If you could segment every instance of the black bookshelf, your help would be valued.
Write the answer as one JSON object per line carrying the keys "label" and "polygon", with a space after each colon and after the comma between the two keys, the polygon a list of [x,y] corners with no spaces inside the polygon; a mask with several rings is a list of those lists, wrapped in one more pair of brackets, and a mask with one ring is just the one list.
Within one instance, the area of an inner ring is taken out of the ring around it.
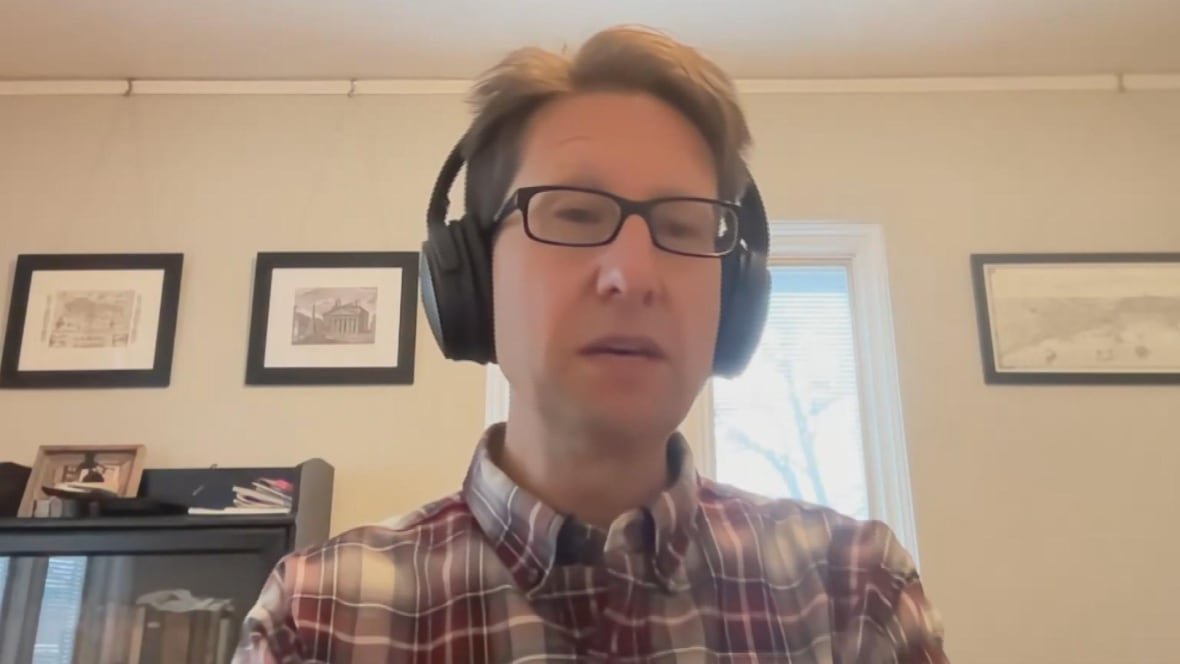
{"label": "black bookshelf", "polygon": [[[293,467],[178,469],[145,469],[139,496],[191,507],[220,508],[232,503],[233,487],[263,477],[288,479],[295,487],[290,514],[107,516],[67,518],[0,518],[0,631],[0,662],[31,663],[38,624],[44,620],[66,636],[59,639],[60,661],[82,664],[109,662],[132,664],[225,664],[238,638],[240,625],[271,570],[284,554],[322,541],[329,536],[333,470],[325,461],[313,459]],[[185,593],[204,601],[205,609],[179,609]],[[169,600],[138,601],[165,593]]]}

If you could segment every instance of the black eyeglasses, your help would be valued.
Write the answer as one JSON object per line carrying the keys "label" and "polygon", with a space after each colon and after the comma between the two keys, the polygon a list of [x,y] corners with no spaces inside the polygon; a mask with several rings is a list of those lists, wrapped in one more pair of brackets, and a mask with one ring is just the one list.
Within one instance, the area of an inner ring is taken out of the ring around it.
{"label": "black eyeglasses", "polygon": [[539,242],[564,246],[588,247],[608,244],[615,239],[625,219],[633,214],[639,214],[647,224],[654,244],[665,251],[690,256],[715,257],[729,254],[737,245],[740,206],[720,200],[691,197],[667,197],[643,201],[633,201],[601,190],[567,186],[537,186],[519,188],[511,196],[497,218],[497,224],[514,211],[521,211],[526,235]]}

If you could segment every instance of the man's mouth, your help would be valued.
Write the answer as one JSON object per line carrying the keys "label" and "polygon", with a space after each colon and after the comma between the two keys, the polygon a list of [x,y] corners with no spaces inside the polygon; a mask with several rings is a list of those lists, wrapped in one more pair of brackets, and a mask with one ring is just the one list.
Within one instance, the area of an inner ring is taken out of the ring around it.
{"label": "man's mouth", "polygon": [[648,336],[611,335],[599,338],[581,348],[581,355],[597,355],[644,358],[656,360],[664,359],[666,355],[660,346]]}

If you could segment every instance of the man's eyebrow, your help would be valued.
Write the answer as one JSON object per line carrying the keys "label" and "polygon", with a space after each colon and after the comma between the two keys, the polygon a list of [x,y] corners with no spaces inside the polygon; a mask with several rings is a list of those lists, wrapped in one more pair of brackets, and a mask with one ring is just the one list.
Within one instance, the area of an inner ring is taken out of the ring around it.
{"label": "man's eyebrow", "polygon": [[[594,174],[586,173],[580,173],[576,175],[556,179],[556,185],[581,187],[600,190],[615,193],[612,189],[606,187],[603,180]],[[661,187],[644,197],[646,199],[692,197],[700,197],[700,194],[674,187]]]}
{"label": "man's eyebrow", "polygon": [[675,188],[662,188],[657,190],[648,198],[701,198],[702,194]]}
{"label": "man's eyebrow", "polygon": [[557,179],[557,183],[563,186],[570,186],[606,190],[603,180],[596,175],[584,173],[577,174]]}

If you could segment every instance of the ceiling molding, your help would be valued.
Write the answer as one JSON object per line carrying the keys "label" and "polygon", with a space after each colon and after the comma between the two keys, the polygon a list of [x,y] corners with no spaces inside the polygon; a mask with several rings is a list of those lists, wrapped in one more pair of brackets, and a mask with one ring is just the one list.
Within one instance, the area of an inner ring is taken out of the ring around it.
{"label": "ceiling molding", "polygon": [[355,81],[357,95],[406,95],[429,94],[448,94],[465,95],[471,88],[473,81],[464,79],[361,79]]}
{"label": "ceiling molding", "polygon": [[275,81],[255,80],[131,80],[130,85],[130,94],[135,95],[349,95],[352,90],[352,82],[348,80],[279,80]]}
{"label": "ceiling molding", "polygon": [[747,79],[738,81],[738,89],[745,94],[839,94],[874,93],[983,92],[1042,91],[1119,91],[1119,75],[1074,76],[962,77],[878,78],[858,79]]}
{"label": "ceiling molding", "polygon": [[1180,90],[1180,74],[1133,74],[1123,76],[1123,84],[1125,89],[1130,90],[1138,90],[1149,91],[1156,90],[1160,91],[1165,90]]}
{"label": "ceiling molding", "polygon": [[129,93],[131,87],[130,80],[0,80],[0,96],[74,95],[123,95]]}
{"label": "ceiling molding", "polygon": [[[0,96],[113,95],[332,95],[350,96],[371,95],[464,95],[473,82],[462,79],[222,80],[161,80],[115,79],[111,80],[0,80]],[[920,93],[1033,92],[1108,92],[1180,90],[1180,74],[1099,74],[1080,76],[949,77],[837,79],[739,79],[734,82],[741,94],[897,94]]]}

